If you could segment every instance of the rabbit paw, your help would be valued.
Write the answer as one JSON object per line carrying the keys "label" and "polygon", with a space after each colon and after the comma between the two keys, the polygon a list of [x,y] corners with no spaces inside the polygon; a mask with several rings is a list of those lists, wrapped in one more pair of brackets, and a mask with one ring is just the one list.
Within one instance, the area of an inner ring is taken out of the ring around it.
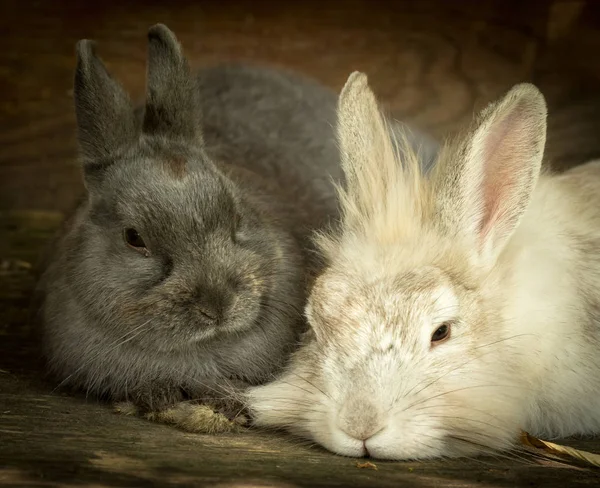
{"label": "rabbit paw", "polygon": [[139,409],[131,402],[119,402],[114,404],[114,412],[122,415],[133,416],[139,416]]}
{"label": "rabbit paw", "polygon": [[247,423],[247,418],[243,415],[237,415],[232,418],[228,417],[222,413],[216,411],[208,405],[184,402],[178,403],[168,408],[158,411],[153,411],[145,413],[140,413],[139,409],[132,403],[128,402],[123,402],[115,405],[115,412],[125,415],[133,415],[140,416],[146,419],[154,422],[172,425],[187,432],[207,434],[218,434],[236,432],[240,432]]}

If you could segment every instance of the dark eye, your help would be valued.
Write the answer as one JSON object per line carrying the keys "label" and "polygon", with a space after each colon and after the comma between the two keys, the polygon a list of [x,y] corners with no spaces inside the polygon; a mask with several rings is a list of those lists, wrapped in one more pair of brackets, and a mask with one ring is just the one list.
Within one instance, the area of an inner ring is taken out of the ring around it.
{"label": "dark eye", "polygon": [[124,238],[126,243],[137,251],[142,252],[145,256],[149,255],[149,252],[143,239],[139,233],[135,229],[131,228],[124,229]]}
{"label": "dark eye", "polygon": [[445,322],[436,329],[432,335],[431,340],[432,344],[439,343],[449,338],[451,331],[451,322]]}

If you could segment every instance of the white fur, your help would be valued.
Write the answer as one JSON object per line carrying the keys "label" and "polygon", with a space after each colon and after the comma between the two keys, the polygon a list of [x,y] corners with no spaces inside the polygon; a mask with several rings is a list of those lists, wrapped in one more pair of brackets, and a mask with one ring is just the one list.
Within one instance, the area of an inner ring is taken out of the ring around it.
{"label": "white fur", "polygon": [[[285,373],[271,384],[251,389],[247,401],[257,426],[285,427],[342,455],[397,459],[459,456],[512,449],[521,428],[541,437],[600,433],[600,255],[600,160],[559,175],[539,175],[545,139],[545,105],[542,95],[532,85],[520,85],[482,113],[473,132],[445,148],[429,181],[412,166],[405,168],[391,159],[389,141],[382,136],[382,124],[364,75],[352,74],[340,98],[340,141],[349,186],[340,191],[345,220],[340,232],[317,239],[330,265],[313,287],[306,313],[312,328]],[[451,338],[439,344],[430,342],[433,332],[445,321],[452,324]],[[367,136],[354,138],[361,126]]]}

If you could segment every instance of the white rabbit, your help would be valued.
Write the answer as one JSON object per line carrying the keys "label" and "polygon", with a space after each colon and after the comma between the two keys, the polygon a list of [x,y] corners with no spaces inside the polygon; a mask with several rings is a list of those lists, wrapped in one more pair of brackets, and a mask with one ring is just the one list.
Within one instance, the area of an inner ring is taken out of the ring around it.
{"label": "white rabbit", "polygon": [[401,460],[463,456],[512,449],[522,428],[539,437],[600,433],[600,160],[556,176],[541,170],[546,134],[546,102],[535,85],[519,84],[481,113],[471,131],[445,145],[430,176],[421,175],[415,154],[399,161],[365,74],[353,73],[340,95],[338,135],[348,187],[339,190],[343,217],[339,228],[317,239],[328,265],[313,287],[305,312],[312,328],[285,372],[271,384],[249,389],[247,401],[256,426],[284,427],[339,454]]}

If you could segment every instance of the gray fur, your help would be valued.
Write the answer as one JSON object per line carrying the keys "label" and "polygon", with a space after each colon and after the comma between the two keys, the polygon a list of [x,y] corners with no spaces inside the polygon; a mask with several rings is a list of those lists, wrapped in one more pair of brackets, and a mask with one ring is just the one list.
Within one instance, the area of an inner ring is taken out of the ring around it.
{"label": "gray fur", "polygon": [[[145,411],[159,410],[185,398],[219,397],[224,385],[259,384],[269,379],[285,362],[305,324],[302,315],[307,290],[318,266],[310,241],[311,233],[338,217],[338,208],[332,181],[342,181],[335,131],[336,94],[312,81],[286,72],[234,64],[204,69],[193,77],[176,38],[166,27],[159,24],[149,30],[147,105],[136,111],[120,85],[110,77],[90,41],[79,41],[75,86],[75,101],[86,197],[58,236],[38,288],[43,297],[41,316],[44,326],[44,345],[52,374],[63,384],[117,401],[129,400]],[[138,252],[124,243],[123,230],[134,227],[145,240],[149,255]]]}

